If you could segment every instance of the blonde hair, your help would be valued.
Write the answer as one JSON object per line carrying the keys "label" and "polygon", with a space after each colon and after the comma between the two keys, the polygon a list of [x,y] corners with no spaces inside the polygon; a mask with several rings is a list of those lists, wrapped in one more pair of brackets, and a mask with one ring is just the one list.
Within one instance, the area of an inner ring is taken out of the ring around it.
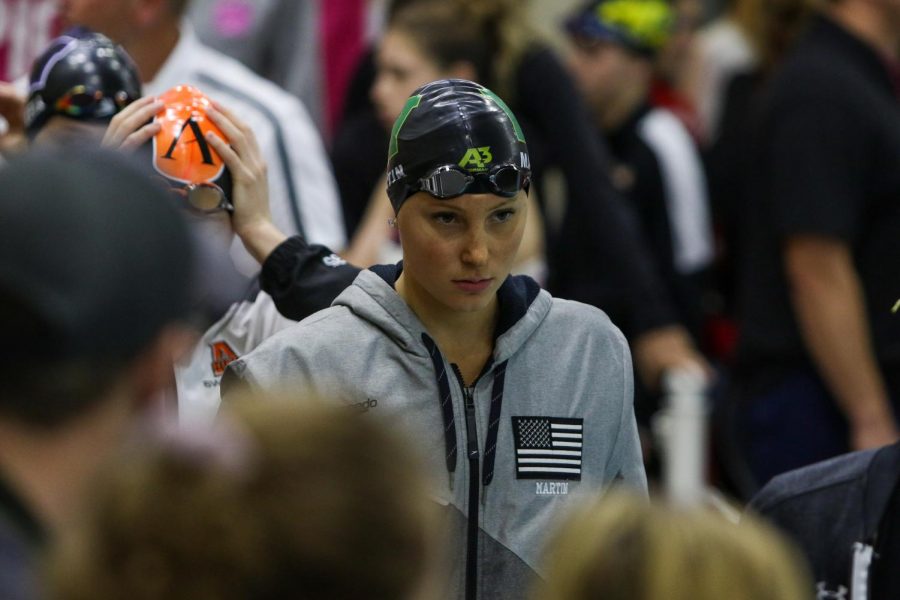
{"label": "blonde hair", "polygon": [[408,599],[420,585],[431,548],[428,536],[429,505],[419,466],[404,439],[388,430],[384,424],[346,409],[314,404],[303,407],[268,401],[240,402],[232,409],[235,417],[204,433],[177,434],[134,453],[114,466],[103,482],[84,521],[64,540],[50,565],[51,597],[67,600],[205,600],[300,598]]}
{"label": "blonde hair", "polygon": [[719,514],[706,510],[684,511],[621,493],[616,493],[583,506],[571,516],[548,547],[546,567],[547,579],[534,598],[538,600],[721,600],[798,600],[809,598],[812,588],[799,555],[779,534],[767,525],[752,520],[737,526]]}

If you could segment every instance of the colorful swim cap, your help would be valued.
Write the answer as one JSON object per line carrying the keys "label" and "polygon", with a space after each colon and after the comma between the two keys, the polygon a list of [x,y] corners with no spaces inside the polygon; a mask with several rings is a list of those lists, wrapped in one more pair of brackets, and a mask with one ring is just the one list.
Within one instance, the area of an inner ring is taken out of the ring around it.
{"label": "colorful swim cap", "polygon": [[230,175],[223,161],[204,136],[211,131],[227,142],[226,136],[207,116],[206,111],[210,104],[209,100],[199,89],[186,85],[179,85],[163,93],[159,98],[165,106],[153,119],[161,125],[161,130],[152,139],[152,164],[157,173],[161,175],[177,190],[183,191],[191,207],[202,212],[212,212],[223,209],[232,210],[230,202],[232,189]]}
{"label": "colorful swim cap", "polygon": [[100,34],[82,30],[72,30],[54,40],[33,64],[30,76],[29,95],[26,106],[25,122],[27,135],[33,138],[53,114],[75,119],[106,122],[126,106],[141,96],[141,85],[137,67],[122,47]]}
{"label": "colorful swim cap", "polygon": [[565,26],[570,35],[583,40],[612,42],[623,46],[636,53],[646,56],[653,56],[666,42],[673,26],[673,13],[668,3],[663,0],[602,0],[590,2],[566,21]]}
{"label": "colorful swim cap", "polygon": [[388,194],[396,213],[409,196],[422,190],[438,198],[451,198],[467,193],[489,193],[512,198],[521,190],[528,191],[531,174],[530,161],[523,133],[514,115],[502,100],[487,88],[467,80],[452,79],[433,82],[419,88],[408,99],[391,132],[388,161]]}

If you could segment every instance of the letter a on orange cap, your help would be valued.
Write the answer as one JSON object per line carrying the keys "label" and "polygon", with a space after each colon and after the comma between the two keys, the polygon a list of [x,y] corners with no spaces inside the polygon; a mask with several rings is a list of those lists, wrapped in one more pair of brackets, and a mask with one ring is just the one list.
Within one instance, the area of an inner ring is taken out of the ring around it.
{"label": "letter a on orange cap", "polygon": [[207,117],[206,111],[210,104],[209,99],[195,87],[180,85],[169,90],[159,97],[165,107],[155,116],[155,121],[161,123],[161,130],[153,139],[153,166],[160,174],[177,181],[196,184],[214,182],[222,173],[224,169],[223,161],[206,140],[205,135],[211,131],[227,142],[226,136]]}

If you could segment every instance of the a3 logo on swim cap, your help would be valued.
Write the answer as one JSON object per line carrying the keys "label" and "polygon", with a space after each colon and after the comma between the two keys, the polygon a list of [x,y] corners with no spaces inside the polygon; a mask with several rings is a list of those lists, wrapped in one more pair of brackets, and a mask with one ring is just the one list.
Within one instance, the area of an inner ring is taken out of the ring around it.
{"label": "a3 logo on swim cap", "polygon": [[459,161],[458,165],[463,168],[471,172],[484,172],[488,170],[488,165],[492,162],[493,158],[489,146],[468,149],[463,158]]}

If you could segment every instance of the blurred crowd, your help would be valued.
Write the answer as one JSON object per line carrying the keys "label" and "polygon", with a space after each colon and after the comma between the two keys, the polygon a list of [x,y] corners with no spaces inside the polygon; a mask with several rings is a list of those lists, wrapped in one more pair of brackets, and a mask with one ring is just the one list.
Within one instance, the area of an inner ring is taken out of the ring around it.
{"label": "blurred crowd", "polygon": [[[0,598],[338,598],[887,599],[900,597],[900,314],[900,7],[895,0],[87,0],[0,0],[0,579]],[[658,419],[675,393],[666,381],[679,372],[700,380],[709,435],[703,472],[716,501],[688,507],[664,497]],[[438,281],[452,251],[480,219],[490,224],[459,253],[463,265],[492,265],[497,255],[499,278],[456,279],[450,292]],[[540,471],[535,464],[545,437],[555,467]],[[455,300],[458,289],[490,300],[476,306]],[[487,216],[471,196],[501,201]],[[428,408],[395,399],[428,395]]]}

